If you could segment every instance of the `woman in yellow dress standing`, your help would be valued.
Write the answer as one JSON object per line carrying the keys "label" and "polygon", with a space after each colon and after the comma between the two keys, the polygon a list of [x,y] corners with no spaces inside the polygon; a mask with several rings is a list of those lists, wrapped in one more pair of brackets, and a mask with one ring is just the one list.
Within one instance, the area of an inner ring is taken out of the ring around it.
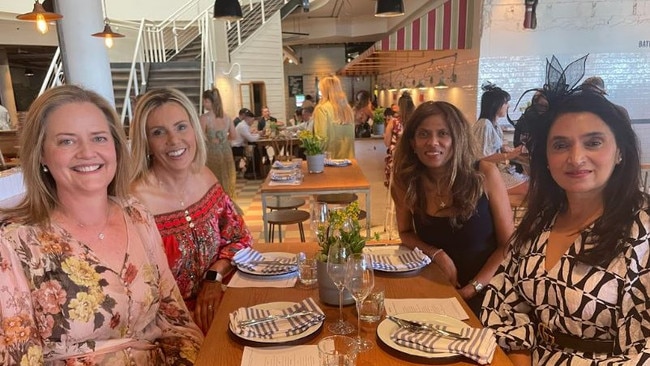
{"label": "woman in yellow dress standing", "polygon": [[330,153],[332,159],[351,159],[355,157],[354,143],[355,135],[354,113],[347,100],[345,93],[342,88],[340,81],[336,76],[322,78],[319,84],[319,89],[322,94],[322,99],[316,106],[314,112],[314,130],[315,134],[325,139],[325,150]]}

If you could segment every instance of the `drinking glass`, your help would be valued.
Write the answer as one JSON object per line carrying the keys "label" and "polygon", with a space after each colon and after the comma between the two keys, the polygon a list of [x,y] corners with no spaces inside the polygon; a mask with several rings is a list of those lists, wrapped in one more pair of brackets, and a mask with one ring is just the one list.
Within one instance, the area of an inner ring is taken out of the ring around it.
{"label": "drinking glass", "polygon": [[326,231],[329,224],[328,221],[328,207],[326,203],[320,203],[316,202],[313,207],[311,217],[311,221],[310,226],[314,234],[317,241],[322,245],[322,241],[326,239]]}
{"label": "drinking glass", "polygon": [[336,243],[331,245],[328,252],[327,273],[339,291],[339,318],[336,322],[329,325],[328,329],[334,334],[348,334],[353,332],[354,328],[351,324],[343,319],[342,303],[343,301],[344,282],[346,278],[346,264],[347,258],[350,253],[349,249],[346,246]]}
{"label": "drinking glass", "polygon": [[358,345],[359,351],[366,351],[372,348],[372,342],[361,337],[361,306],[366,297],[369,295],[374,286],[374,273],[372,265],[372,260],[370,255],[362,253],[355,253],[348,255],[345,276],[345,286],[355,300],[358,315],[357,334],[356,340]]}

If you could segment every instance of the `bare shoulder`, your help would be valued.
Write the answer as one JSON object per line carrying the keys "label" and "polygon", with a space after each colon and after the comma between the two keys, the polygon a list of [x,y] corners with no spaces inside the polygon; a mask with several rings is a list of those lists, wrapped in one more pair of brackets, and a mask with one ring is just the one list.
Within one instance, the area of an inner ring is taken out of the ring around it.
{"label": "bare shoulder", "polygon": [[495,163],[483,160],[479,160],[479,164],[478,168],[479,172],[483,174],[485,176],[486,180],[486,181],[498,178],[500,179],[500,174],[497,166]]}
{"label": "bare shoulder", "polygon": [[507,202],[508,193],[504,182],[500,172],[496,164],[488,161],[481,160],[479,163],[479,170],[484,176],[483,187],[489,198],[496,198],[496,200],[490,199],[490,202],[497,202],[501,200]]}
{"label": "bare shoulder", "polygon": [[214,174],[207,166],[203,166],[199,172],[197,177],[202,186],[205,187],[206,191],[218,181],[218,180]]}
{"label": "bare shoulder", "polygon": [[168,204],[168,193],[163,190],[159,185],[149,183],[145,180],[140,180],[132,184],[130,188],[131,194],[143,205],[155,215],[166,211]]}

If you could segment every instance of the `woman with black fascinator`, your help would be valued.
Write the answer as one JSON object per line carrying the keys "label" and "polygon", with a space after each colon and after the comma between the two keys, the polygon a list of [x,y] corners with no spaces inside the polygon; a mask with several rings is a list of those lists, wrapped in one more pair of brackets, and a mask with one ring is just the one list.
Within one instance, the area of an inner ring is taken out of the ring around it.
{"label": "woman with black fascinator", "polygon": [[473,134],[478,147],[479,157],[485,160],[496,164],[499,166],[503,180],[509,193],[516,193],[525,194],[527,190],[527,176],[517,172],[514,166],[510,166],[510,160],[519,157],[522,152],[522,147],[512,148],[505,144],[502,130],[498,125],[498,119],[506,116],[510,99],[509,93],[497,86],[488,82],[482,86],[483,93],[481,97],[481,107],[479,119],[473,126]]}
{"label": "woman with black fascinator", "polygon": [[555,71],[547,75],[554,76],[542,91],[549,102],[549,109],[540,120],[532,137],[530,188],[528,198],[528,210],[510,241],[508,256],[488,286],[481,314],[482,323],[495,330],[499,345],[507,351],[516,365],[646,365],[650,363],[650,251],[650,219],[649,196],[639,189],[640,169],[638,142],[628,118],[602,95],[575,87],[583,76],[574,69],[581,67],[579,61],[562,70],[555,58],[550,65]]}

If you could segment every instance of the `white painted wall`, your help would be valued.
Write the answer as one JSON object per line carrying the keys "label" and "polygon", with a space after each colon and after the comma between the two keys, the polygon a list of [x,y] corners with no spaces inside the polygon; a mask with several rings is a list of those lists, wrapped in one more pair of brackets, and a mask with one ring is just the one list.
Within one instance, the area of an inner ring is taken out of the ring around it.
{"label": "white painted wall", "polygon": [[[262,26],[241,46],[231,54],[231,62],[241,64],[242,82],[264,82],[266,87],[266,95],[267,103],[272,115],[281,120],[286,116],[285,103],[286,96],[285,89],[285,78],[283,66],[281,22],[279,12],[274,15]],[[239,93],[239,85],[232,79],[225,80],[216,71],[219,78],[216,84],[221,92],[225,108],[229,115],[235,116],[242,105]],[[228,96],[227,100],[224,94]]]}
{"label": "white painted wall", "polygon": [[[523,30],[524,8],[522,0],[484,0],[481,29],[479,76],[478,85],[489,79],[509,91],[516,101],[524,90],[544,85],[546,59],[556,55],[563,66],[589,52],[585,77],[596,75],[603,77],[611,100],[627,108],[632,119],[650,119],[650,111],[647,107],[647,101],[650,97],[650,68],[650,37],[648,31],[650,24],[650,0],[545,0],[540,2],[537,11],[538,26],[535,30]],[[650,125],[639,124],[634,126],[642,143],[643,161],[650,161]],[[517,116],[519,111],[514,111],[513,116]]]}

